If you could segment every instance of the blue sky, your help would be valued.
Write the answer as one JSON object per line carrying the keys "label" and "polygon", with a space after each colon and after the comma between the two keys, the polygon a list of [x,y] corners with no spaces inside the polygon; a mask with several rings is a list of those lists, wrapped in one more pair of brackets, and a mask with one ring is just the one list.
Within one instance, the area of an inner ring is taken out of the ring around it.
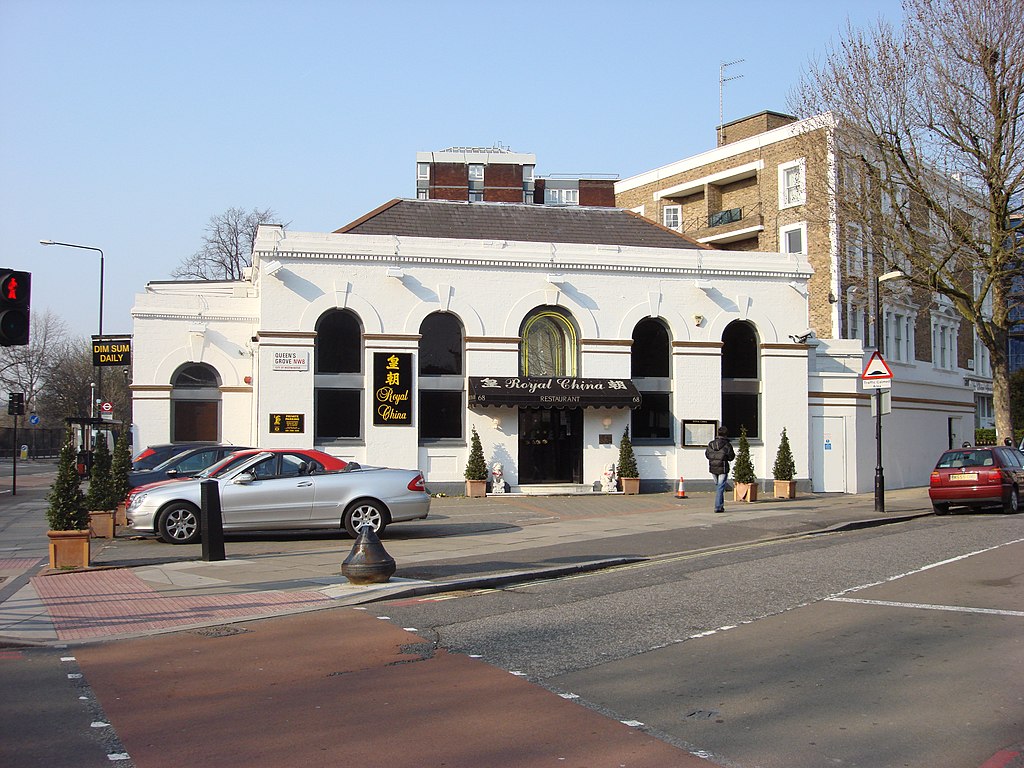
{"label": "blue sky", "polygon": [[181,260],[198,249],[209,217],[230,208],[273,207],[295,231],[332,231],[392,198],[415,196],[415,152],[460,145],[503,146],[537,155],[537,173],[612,173],[624,178],[711,148],[719,118],[719,64],[744,59],[728,69],[724,113],[726,122],[765,109],[782,111],[803,67],[836,36],[848,17],[856,24],[901,19],[899,0],[863,0],[835,5],[818,1],[704,3],[693,0],[520,2],[408,2],[153,0],[0,0],[0,225],[0,265],[33,272],[33,311],[52,310],[82,337],[97,329],[99,258],[95,252],[38,245],[41,238],[99,247],[105,254],[105,333],[131,333],[130,307],[149,280],[165,280]]}

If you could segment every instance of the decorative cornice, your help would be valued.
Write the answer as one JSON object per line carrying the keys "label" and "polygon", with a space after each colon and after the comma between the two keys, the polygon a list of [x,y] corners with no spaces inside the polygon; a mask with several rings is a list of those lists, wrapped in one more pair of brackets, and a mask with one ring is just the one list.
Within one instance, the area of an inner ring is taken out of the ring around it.
{"label": "decorative cornice", "polygon": [[264,339],[316,339],[317,332],[297,331],[277,331],[259,330],[256,335],[261,342]]}
{"label": "decorative cornice", "polygon": [[515,344],[519,344],[521,340],[519,337],[501,337],[479,336],[465,336],[465,343],[494,343]]}
{"label": "decorative cornice", "polygon": [[723,347],[723,343],[719,341],[718,342],[704,341],[674,341],[670,344],[675,348],[698,348],[719,349]]}
{"label": "decorative cornice", "polygon": [[421,338],[421,334],[363,334],[363,339],[367,341],[377,341],[381,340],[390,341],[419,341]]}
{"label": "decorative cornice", "polygon": [[580,343],[583,345],[606,346],[622,346],[631,347],[634,342],[630,339],[619,340],[617,339],[609,339],[605,340],[599,339],[581,339]]}
{"label": "decorative cornice", "polygon": [[222,315],[163,311],[157,312],[151,312],[144,310],[138,310],[131,313],[132,317],[137,319],[158,320],[176,320],[192,322],[246,322],[255,323],[259,321],[259,316],[243,315]]}

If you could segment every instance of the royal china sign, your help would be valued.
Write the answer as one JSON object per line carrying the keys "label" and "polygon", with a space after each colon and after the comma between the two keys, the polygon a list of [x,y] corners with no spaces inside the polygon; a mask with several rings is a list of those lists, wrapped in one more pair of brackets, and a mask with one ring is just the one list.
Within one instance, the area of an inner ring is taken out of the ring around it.
{"label": "royal china sign", "polygon": [[373,424],[378,425],[408,425],[412,423],[411,407],[412,375],[412,353],[388,353],[374,353],[373,377],[374,385],[374,411]]}
{"label": "royal china sign", "polygon": [[562,377],[469,377],[469,404],[481,406],[515,406],[569,408],[584,407],[617,407],[638,408],[641,403],[641,396],[630,379]]}

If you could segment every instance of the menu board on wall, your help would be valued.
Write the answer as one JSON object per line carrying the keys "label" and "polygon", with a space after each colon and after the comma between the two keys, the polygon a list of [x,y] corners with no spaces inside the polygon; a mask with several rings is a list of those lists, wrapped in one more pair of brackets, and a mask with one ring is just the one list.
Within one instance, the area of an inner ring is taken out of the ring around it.
{"label": "menu board on wall", "polygon": [[412,423],[411,404],[412,378],[412,353],[374,353],[373,379],[374,383],[374,411],[373,424],[378,425],[408,425]]}

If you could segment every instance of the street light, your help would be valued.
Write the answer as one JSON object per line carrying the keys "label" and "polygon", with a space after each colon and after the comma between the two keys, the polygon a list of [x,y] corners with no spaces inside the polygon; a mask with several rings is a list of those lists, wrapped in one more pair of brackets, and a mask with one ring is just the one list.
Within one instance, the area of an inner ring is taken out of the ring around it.
{"label": "street light", "polygon": [[[103,312],[104,290],[104,254],[102,249],[90,246],[61,242],[50,240],[39,240],[41,245],[51,246],[53,245],[94,251],[99,253],[100,261],[99,296],[99,312],[98,335],[102,340],[103,332]],[[102,397],[102,367],[100,368],[97,375],[98,386],[97,387],[99,396]]]}
{"label": "street light", "polygon": [[[882,389],[875,389],[876,436],[876,462],[874,492],[874,512],[882,515],[885,511],[884,488],[884,472],[882,464]],[[903,271],[898,269],[881,274],[876,277],[875,296],[875,318],[876,350],[881,357],[884,352],[884,333],[880,297],[880,286],[882,282],[898,279],[904,279],[908,277]]]}

